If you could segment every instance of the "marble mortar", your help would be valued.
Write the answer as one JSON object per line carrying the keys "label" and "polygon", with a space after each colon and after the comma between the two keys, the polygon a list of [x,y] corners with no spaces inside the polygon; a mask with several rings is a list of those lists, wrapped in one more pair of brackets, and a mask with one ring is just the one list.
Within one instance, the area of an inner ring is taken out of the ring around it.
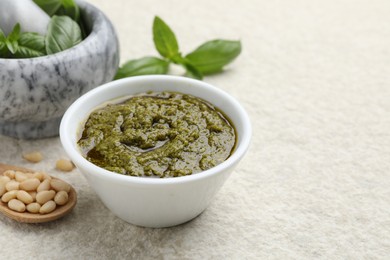
{"label": "marble mortar", "polygon": [[57,136],[59,131],[59,124],[64,113],[71,103],[80,96],[93,88],[112,80],[118,67],[119,61],[119,44],[115,30],[108,18],[97,8],[83,1],[78,1],[86,26],[90,33],[81,43],[67,50],[54,54],[37,58],[21,59],[0,59],[0,134],[25,139],[36,139]]}

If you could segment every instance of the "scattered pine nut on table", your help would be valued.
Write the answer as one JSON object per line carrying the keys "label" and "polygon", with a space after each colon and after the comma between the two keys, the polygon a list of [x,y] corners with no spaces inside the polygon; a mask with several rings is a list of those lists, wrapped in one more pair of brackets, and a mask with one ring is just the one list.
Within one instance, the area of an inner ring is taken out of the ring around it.
{"label": "scattered pine nut on table", "polygon": [[57,159],[56,165],[56,169],[59,169],[57,170],[68,172],[73,170],[75,166],[74,165],[70,160],[64,159],[59,159],[58,161]]}
{"label": "scattered pine nut on table", "polygon": [[32,152],[23,154],[23,158],[30,162],[37,163],[41,161],[42,161],[43,157],[43,156],[40,152],[36,151]]}

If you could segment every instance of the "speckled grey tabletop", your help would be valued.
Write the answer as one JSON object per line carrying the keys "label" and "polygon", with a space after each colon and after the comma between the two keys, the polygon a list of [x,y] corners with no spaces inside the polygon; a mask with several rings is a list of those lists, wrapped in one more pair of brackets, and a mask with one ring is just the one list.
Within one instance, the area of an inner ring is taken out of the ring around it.
{"label": "speckled grey tabletop", "polygon": [[[38,258],[43,259],[309,259],[388,259],[390,252],[390,36],[390,2],[386,0],[332,0],[326,1],[296,0],[292,1],[234,0],[163,1],[89,0],[107,14],[116,28],[120,39],[122,60],[156,54],[151,37],[151,26],[154,15],[159,15],[174,29],[185,54],[204,41],[216,38],[242,39],[243,53],[224,73],[204,79],[228,92],[239,100],[247,110],[251,118],[254,130],[252,145],[247,155],[204,213],[192,221],[176,227],[163,229],[150,229],[133,226],[117,218],[105,208],[77,170],[70,173],[60,173],[53,168],[57,158],[66,157],[58,138],[33,141],[16,140],[5,136],[0,137],[0,155],[2,162],[19,165],[49,172],[66,180],[75,186],[79,196],[78,204],[72,213],[63,219],[42,225],[19,224],[0,215],[0,259]],[[21,153],[39,149],[46,158],[38,164],[29,164],[22,159]]]}

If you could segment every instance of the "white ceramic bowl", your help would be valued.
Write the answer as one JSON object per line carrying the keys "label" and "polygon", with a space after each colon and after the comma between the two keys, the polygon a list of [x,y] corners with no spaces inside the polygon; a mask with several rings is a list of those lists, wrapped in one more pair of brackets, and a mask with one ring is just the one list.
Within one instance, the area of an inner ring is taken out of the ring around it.
{"label": "white ceramic bowl", "polygon": [[[65,113],[60,126],[60,136],[62,144],[67,153],[105,205],[116,215],[127,222],[140,226],[151,227],[167,227],[177,225],[188,221],[199,215],[209,204],[214,196],[229,176],[235,167],[244,155],[248,148],[251,136],[251,126],[249,118],[242,106],[232,97],[220,89],[204,82],[183,77],[154,75],[156,76],[142,76],[128,78],[111,82],[96,88],[83,95],[72,104]],[[169,91],[185,93],[204,99],[223,111],[232,120],[237,132],[237,144],[233,153],[226,161],[208,170],[188,176],[169,178],[155,178],[127,176],[111,172],[92,164],[81,155],[77,142],[82,131],[83,123],[95,108],[105,102],[113,99],[147,91]]]}

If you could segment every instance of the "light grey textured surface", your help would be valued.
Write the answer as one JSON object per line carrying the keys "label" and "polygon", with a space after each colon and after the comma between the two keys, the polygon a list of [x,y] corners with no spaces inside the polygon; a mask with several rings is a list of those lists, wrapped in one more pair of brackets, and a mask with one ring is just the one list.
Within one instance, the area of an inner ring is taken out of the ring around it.
{"label": "light grey textured surface", "polygon": [[47,158],[33,168],[46,170],[74,184],[78,192],[80,200],[73,213],[64,219],[44,225],[21,225],[0,216],[0,230],[1,258],[39,257],[47,259],[244,259],[388,259],[390,252],[390,18],[390,2],[386,0],[320,0],[268,1],[258,0],[236,1],[232,0],[164,1],[91,0],[112,19],[120,37],[122,61],[155,53],[151,35],[151,26],[154,14],[158,14],[174,29],[184,52],[190,51],[205,40],[216,38],[240,38],[243,43],[243,53],[223,74],[205,78],[207,82],[217,85],[240,100],[252,119],[254,132],[252,145],[247,155],[204,213],[189,223],[169,229],[145,229],[129,225],[115,217],[102,205],[77,171],[65,174],[53,170],[55,159],[65,155],[57,138],[30,142],[1,137],[1,159],[5,162],[28,166],[21,158],[22,151],[41,150]]}

